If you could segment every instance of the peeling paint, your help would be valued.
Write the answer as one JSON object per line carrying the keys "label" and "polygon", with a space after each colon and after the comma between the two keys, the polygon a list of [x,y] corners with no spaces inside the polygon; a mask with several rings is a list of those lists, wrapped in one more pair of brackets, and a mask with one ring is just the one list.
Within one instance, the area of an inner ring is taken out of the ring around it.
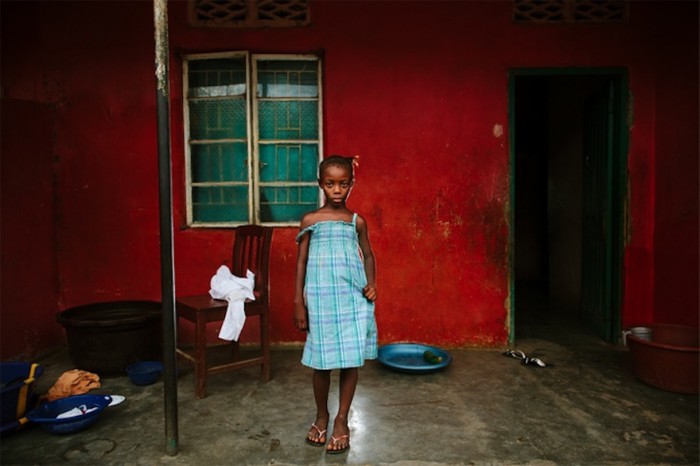
{"label": "peeling paint", "polygon": [[410,230],[412,236],[415,241],[419,241],[423,235],[423,233],[418,224],[414,222],[412,222],[409,226],[409,232]]}
{"label": "peeling paint", "polygon": [[451,226],[450,222],[446,221],[438,221],[437,223],[439,232],[444,239],[449,239],[451,235]]}
{"label": "peeling paint", "polygon": [[155,43],[156,65],[156,70],[157,88],[164,96],[168,95],[167,77],[168,65],[168,48],[167,9],[167,0],[154,0]]}
{"label": "peeling paint", "polygon": [[502,137],[504,132],[503,129],[503,125],[499,124],[494,124],[493,129],[493,133],[494,137],[498,138]]}

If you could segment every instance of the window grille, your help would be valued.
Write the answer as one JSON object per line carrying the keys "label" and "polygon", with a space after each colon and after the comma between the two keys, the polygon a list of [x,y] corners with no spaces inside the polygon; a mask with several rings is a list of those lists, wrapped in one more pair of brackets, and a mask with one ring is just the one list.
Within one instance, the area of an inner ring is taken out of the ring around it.
{"label": "window grille", "polygon": [[189,0],[190,21],[194,26],[213,27],[286,27],[303,26],[310,23],[310,18],[308,0]]}
{"label": "window grille", "polygon": [[629,13],[628,0],[513,0],[513,21],[520,22],[554,23],[561,22],[623,22],[628,20]]}
{"label": "window grille", "polygon": [[187,188],[187,219],[190,226],[232,226],[248,223],[272,225],[296,225],[304,213],[319,207],[320,193],[317,183],[317,169],[321,152],[321,116],[320,62],[318,57],[301,55],[250,55],[241,53],[186,56],[184,69]]}

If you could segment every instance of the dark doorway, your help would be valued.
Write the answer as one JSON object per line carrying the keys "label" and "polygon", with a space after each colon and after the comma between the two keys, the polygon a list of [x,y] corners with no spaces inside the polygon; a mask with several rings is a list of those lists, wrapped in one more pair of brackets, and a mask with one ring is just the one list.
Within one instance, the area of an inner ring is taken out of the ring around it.
{"label": "dark doorway", "polygon": [[574,328],[594,334],[607,341],[615,341],[619,332],[620,255],[622,232],[622,193],[626,126],[624,122],[626,83],[622,72],[534,70],[523,70],[511,74],[511,134],[514,188],[513,194],[513,287],[511,340],[550,331],[561,332],[561,328]]}

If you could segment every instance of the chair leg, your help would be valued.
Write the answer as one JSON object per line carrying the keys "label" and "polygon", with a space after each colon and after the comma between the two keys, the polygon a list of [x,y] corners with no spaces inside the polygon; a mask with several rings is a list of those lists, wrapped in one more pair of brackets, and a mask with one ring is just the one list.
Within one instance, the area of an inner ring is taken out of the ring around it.
{"label": "chair leg", "polygon": [[196,398],[201,399],[206,397],[207,368],[206,345],[206,320],[202,318],[198,318],[196,323],[195,334],[195,394]]}
{"label": "chair leg", "polygon": [[232,361],[236,361],[240,360],[240,346],[238,342],[236,341],[232,341],[232,346],[231,351]]}

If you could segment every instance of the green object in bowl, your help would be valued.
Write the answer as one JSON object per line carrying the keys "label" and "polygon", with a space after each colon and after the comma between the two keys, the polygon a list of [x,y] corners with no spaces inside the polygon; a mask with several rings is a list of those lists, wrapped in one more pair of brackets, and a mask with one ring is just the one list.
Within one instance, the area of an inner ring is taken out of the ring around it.
{"label": "green object in bowl", "polygon": [[442,362],[442,357],[436,354],[430,350],[426,350],[423,354],[423,358],[428,362],[431,364],[438,364]]}

